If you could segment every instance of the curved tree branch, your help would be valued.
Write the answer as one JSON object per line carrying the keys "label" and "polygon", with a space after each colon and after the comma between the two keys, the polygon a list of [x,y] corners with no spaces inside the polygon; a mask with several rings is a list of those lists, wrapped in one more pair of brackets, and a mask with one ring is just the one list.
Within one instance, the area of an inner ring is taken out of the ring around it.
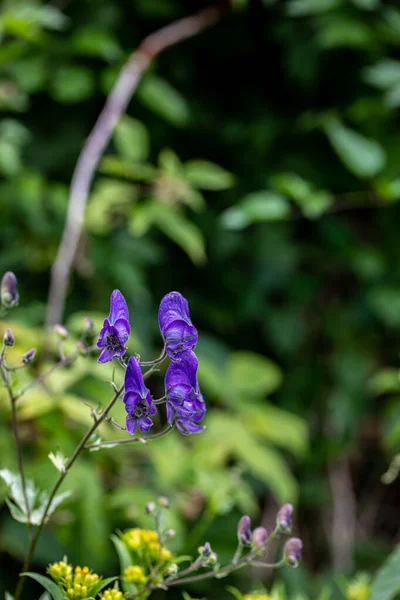
{"label": "curved tree branch", "polygon": [[193,15],[177,21],[147,36],[125,64],[94,126],[81,151],[72,177],[66,221],[55,261],[52,268],[47,308],[46,325],[50,326],[62,321],[69,278],[82,231],[86,206],[91,184],[99,161],[109,142],[116,125],[126,109],[144,73],[154,58],[167,48],[199,33],[219,20],[229,8],[229,3],[225,2],[219,6],[207,8]]}

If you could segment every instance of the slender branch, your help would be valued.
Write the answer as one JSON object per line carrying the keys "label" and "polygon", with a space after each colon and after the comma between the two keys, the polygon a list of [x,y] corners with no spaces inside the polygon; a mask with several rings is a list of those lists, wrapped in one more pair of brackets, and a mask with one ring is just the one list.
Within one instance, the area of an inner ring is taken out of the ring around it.
{"label": "slender branch", "polygon": [[121,440],[107,441],[87,444],[83,447],[86,449],[92,449],[102,447],[110,446],[115,447],[115,446],[137,442],[147,443],[147,441],[162,437],[172,430],[173,426],[169,425],[165,429],[159,432],[143,437],[138,436],[136,437]]}
{"label": "slender branch", "polygon": [[74,352],[59,361],[39,376],[30,382],[15,395],[15,399],[17,400],[33,387],[40,383],[56,370],[62,366],[66,366],[74,361],[78,356],[78,351],[74,351]]}
{"label": "slender branch", "polygon": [[[58,490],[68,473],[70,469],[84,448],[86,443],[91,436],[102,422],[107,418],[109,412],[123,392],[124,386],[123,384],[115,393],[113,397],[100,416],[94,422],[87,432],[83,437],[65,466],[65,470],[61,473],[54,486],[51,492],[40,523],[31,542],[29,550],[23,566],[23,573],[28,570],[32,560],[36,546],[44,526],[54,498]],[[25,578],[21,576],[14,595],[15,600],[19,600],[24,586]]]}
{"label": "slender branch", "polygon": [[33,532],[32,528],[30,506],[27,491],[27,487],[24,469],[22,453],[22,445],[20,437],[18,420],[17,416],[16,397],[13,392],[10,377],[10,372],[7,370],[4,359],[5,347],[2,348],[0,367],[1,375],[7,389],[11,404],[12,420],[12,428],[16,446],[18,466],[18,469],[21,480],[21,484],[24,501],[27,520],[28,533],[31,540]]}
{"label": "slender branch", "polygon": [[81,151],[72,177],[67,215],[62,237],[55,261],[52,268],[46,319],[47,326],[53,325],[62,320],[69,278],[83,227],[84,215],[91,184],[99,161],[111,138],[114,128],[125,111],[143,75],[155,57],[171,46],[199,33],[219,20],[229,7],[229,2],[222,5],[205,9],[194,15],[184,18],[164,27],[145,38],[138,48],[131,56],[123,68],[94,126]]}
{"label": "slender branch", "polygon": [[[151,584],[145,588],[127,597],[126,600],[133,600],[148,592],[161,588],[163,589],[184,584],[191,583],[212,578],[219,578],[224,576],[247,565],[258,566],[269,568],[277,568],[282,566],[286,563],[284,559],[276,563],[269,563],[255,562],[252,560],[252,556],[246,556],[239,561],[236,565],[230,564],[215,571],[209,571],[188,577],[179,578],[179,573],[178,577],[170,581],[166,580],[161,583],[157,583]],[[187,573],[187,568],[181,574]]]}

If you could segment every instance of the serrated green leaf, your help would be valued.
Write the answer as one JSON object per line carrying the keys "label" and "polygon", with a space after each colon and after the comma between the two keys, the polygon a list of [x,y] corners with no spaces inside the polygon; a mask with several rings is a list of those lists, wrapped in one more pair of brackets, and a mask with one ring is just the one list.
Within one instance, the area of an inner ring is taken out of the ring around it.
{"label": "serrated green leaf", "polygon": [[376,141],[365,137],[359,133],[342,125],[337,119],[331,119],[325,128],[325,130],[334,149],[349,171],[361,178],[371,178],[377,175],[384,168],[386,161],[386,153],[380,144]]}
{"label": "serrated green leaf", "polygon": [[123,158],[129,161],[136,162],[144,161],[148,156],[150,143],[148,131],[142,122],[125,115],[116,126],[114,134],[114,141],[118,151],[122,154]]}
{"label": "serrated green leaf", "polygon": [[30,572],[26,572],[21,574],[21,576],[26,576],[31,578],[35,580],[43,586],[51,596],[52,596],[53,600],[63,600],[63,595],[59,587],[50,579],[42,575]]}
{"label": "serrated green leaf", "polygon": [[400,568],[400,545],[398,545],[378,572],[373,582],[371,591],[370,600],[391,600],[400,590],[400,580],[399,576]]}
{"label": "serrated green leaf", "polygon": [[205,160],[190,160],[184,164],[185,175],[187,179],[193,186],[206,190],[223,190],[231,188],[235,185],[235,176],[215,163]]}

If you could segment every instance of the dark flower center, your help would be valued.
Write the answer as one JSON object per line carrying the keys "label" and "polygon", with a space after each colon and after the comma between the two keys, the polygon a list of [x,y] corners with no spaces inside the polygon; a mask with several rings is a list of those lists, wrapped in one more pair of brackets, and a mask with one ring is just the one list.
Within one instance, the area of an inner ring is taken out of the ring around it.
{"label": "dark flower center", "polygon": [[141,403],[139,403],[135,408],[133,412],[134,417],[139,419],[140,418],[146,415],[147,415],[147,408],[145,403],[143,402]]}
{"label": "dark flower center", "polygon": [[120,340],[119,340],[117,335],[113,333],[107,335],[107,346],[109,350],[115,350],[121,347],[121,345]]}

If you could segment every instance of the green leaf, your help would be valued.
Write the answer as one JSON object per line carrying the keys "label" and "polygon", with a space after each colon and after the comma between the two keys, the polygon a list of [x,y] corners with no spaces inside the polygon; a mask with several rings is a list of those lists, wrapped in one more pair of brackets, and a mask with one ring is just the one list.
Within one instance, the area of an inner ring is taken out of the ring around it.
{"label": "green leaf", "polygon": [[384,90],[400,83],[400,61],[392,59],[385,59],[373,65],[364,69],[363,73],[363,77],[366,82],[376,87]]}
{"label": "green leaf", "polygon": [[225,375],[225,379],[230,382],[231,387],[241,394],[253,396],[262,396],[270,394],[280,387],[282,380],[282,373],[277,365],[265,357],[255,353],[244,351],[233,352],[230,358]]}
{"label": "green leaf", "polygon": [[377,175],[383,168],[386,162],[386,155],[384,150],[380,144],[374,140],[366,138],[357,132],[344,126],[337,119],[331,119],[325,128],[325,130],[332,145],[341,160],[352,173],[361,178],[371,178]]}
{"label": "green leaf", "polygon": [[215,163],[205,160],[192,160],[185,163],[184,167],[187,180],[194,186],[206,190],[223,190],[231,188],[235,185],[235,176]]}
{"label": "green leaf", "polygon": [[58,102],[67,104],[77,103],[87,99],[92,95],[94,88],[94,79],[91,71],[87,68],[69,65],[65,65],[57,70],[51,80],[50,90],[53,98]]}
{"label": "green leaf", "polygon": [[340,4],[340,0],[291,0],[288,4],[286,10],[289,16],[294,17],[299,17],[316,14],[323,13],[338,7]]}
{"label": "green leaf", "polygon": [[127,161],[138,162],[146,160],[149,152],[149,135],[145,126],[139,121],[128,116],[124,116],[115,128],[114,137],[115,144],[118,150]]}
{"label": "green leaf", "polygon": [[151,224],[155,225],[167,236],[183,249],[191,259],[194,264],[202,264],[206,260],[204,239],[201,230],[173,207],[163,203],[155,201],[149,201],[143,205],[139,211],[134,208],[130,224],[131,231],[137,235],[143,232],[144,233]]}
{"label": "green leaf", "polygon": [[291,210],[290,204],[286,198],[276,192],[265,190],[251,193],[244,197],[238,206],[231,207],[221,215],[221,221],[224,227],[228,229],[237,230],[242,229],[252,223],[278,221],[287,219],[290,216]]}
{"label": "green leaf", "polygon": [[[123,574],[126,568],[132,565],[132,559],[128,550],[122,540],[116,535],[112,533],[111,540],[114,545],[117,552],[120,563],[121,574]],[[122,578],[121,583],[124,593],[128,593],[131,594],[136,592],[136,585],[128,583]]]}
{"label": "green leaf", "polygon": [[97,583],[90,591],[91,596],[96,597],[99,592],[108,585],[114,581],[119,578],[116,576],[112,577],[110,577],[102,580]]}
{"label": "green leaf", "polygon": [[400,590],[400,580],[399,576],[400,568],[400,545],[398,545],[391,554],[383,566],[378,572],[373,582],[371,593],[369,600],[391,600]]}
{"label": "green leaf", "polygon": [[105,29],[94,26],[86,26],[75,33],[71,41],[73,50],[78,53],[87,56],[92,56],[102,58],[108,61],[112,61],[121,57],[122,51],[116,39]]}
{"label": "green leaf", "polygon": [[138,99],[149,109],[173,125],[179,127],[183,127],[188,123],[190,114],[188,106],[183,96],[165,80],[155,75],[151,74],[146,76],[142,81],[138,89],[137,94]]}
{"label": "green leaf", "polygon": [[380,0],[352,0],[353,4],[359,8],[363,10],[373,10],[379,7],[380,3]]}
{"label": "green leaf", "polygon": [[243,595],[240,591],[235,588],[231,586],[227,586],[226,589],[229,592],[234,596],[236,600],[244,600],[244,596]]}
{"label": "green leaf", "polygon": [[5,600],[14,600],[14,596],[10,593],[7,591],[5,591]]}
{"label": "green leaf", "polygon": [[30,572],[26,572],[21,574],[21,576],[26,576],[31,578],[35,580],[43,586],[51,596],[52,596],[53,600],[63,600],[63,595],[61,591],[54,581],[44,576],[34,573]]}

